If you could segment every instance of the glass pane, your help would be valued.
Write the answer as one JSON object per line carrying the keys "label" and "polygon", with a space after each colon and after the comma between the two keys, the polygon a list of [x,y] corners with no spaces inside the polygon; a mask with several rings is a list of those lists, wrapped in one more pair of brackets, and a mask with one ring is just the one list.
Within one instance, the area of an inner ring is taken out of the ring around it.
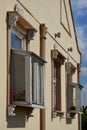
{"label": "glass pane", "polygon": [[57,81],[56,76],[56,63],[54,63],[54,72],[53,85],[53,107],[55,111],[56,109],[56,79]]}
{"label": "glass pane", "polygon": [[20,50],[22,49],[22,39],[15,34],[16,33],[11,32],[11,48],[14,48]]}
{"label": "glass pane", "polygon": [[44,105],[44,65],[41,65],[41,104]]}
{"label": "glass pane", "polygon": [[68,109],[71,110],[73,108],[71,108],[73,105],[73,87],[71,85],[67,84],[68,85],[67,88],[68,93],[66,94],[68,94],[67,97],[67,101]]}
{"label": "glass pane", "polygon": [[82,105],[82,91],[80,87],[78,85],[77,87],[77,101],[76,99],[77,109],[78,111],[82,111],[82,107],[81,109]]}
{"label": "glass pane", "polygon": [[42,70],[42,66],[44,65],[39,64],[38,61],[37,61],[34,59],[32,59],[32,103],[35,104],[39,104],[37,105],[43,104],[43,100],[42,102],[43,96],[42,98],[43,94],[43,91],[42,93],[43,89],[43,84],[42,80],[45,80],[41,78],[43,77],[42,73],[43,74]]}
{"label": "glass pane", "polygon": [[25,95],[26,97],[25,86],[25,57],[22,55],[15,54],[13,58],[12,59],[12,64],[13,62],[12,67],[12,71],[11,78],[12,84],[11,82],[12,88],[12,92],[11,90],[12,97],[13,99],[11,100],[16,101],[25,101],[26,100],[25,97],[26,99]]}
{"label": "glass pane", "polygon": [[37,104],[41,104],[41,65],[39,63],[37,66]]}
{"label": "glass pane", "polygon": [[36,103],[36,99],[37,95],[36,97],[37,93],[37,83],[35,82],[37,82],[36,78],[37,80],[37,74],[36,76],[37,72],[37,64],[33,59],[32,61],[32,102],[35,103]]}
{"label": "glass pane", "polygon": [[73,87],[73,106],[76,106],[76,87]]}

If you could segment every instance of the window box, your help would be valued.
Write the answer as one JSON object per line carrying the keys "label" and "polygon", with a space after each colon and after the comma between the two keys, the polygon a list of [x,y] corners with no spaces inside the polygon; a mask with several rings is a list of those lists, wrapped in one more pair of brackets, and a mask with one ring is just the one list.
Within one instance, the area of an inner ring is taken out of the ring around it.
{"label": "window box", "polygon": [[38,56],[34,53],[29,51],[30,52],[26,51],[11,50],[11,103],[20,106],[33,107],[44,108],[44,77],[44,64],[47,63]]}

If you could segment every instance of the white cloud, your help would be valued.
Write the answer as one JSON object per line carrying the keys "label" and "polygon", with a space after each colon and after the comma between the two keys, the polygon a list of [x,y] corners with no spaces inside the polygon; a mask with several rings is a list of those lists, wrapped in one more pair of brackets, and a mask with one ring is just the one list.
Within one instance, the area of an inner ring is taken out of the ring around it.
{"label": "white cloud", "polygon": [[75,5],[76,8],[81,9],[82,9],[87,7],[87,1],[85,0],[71,0],[72,4]]}
{"label": "white cloud", "polygon": [[82,67],[81,70],[81,76],[87,76],[87,68],[86,67]]}
{"label": "white cloud", "polygon": [[87,93],[87,85],[85,85],[83,89],[83,92]]}
{"label": "white cloud", "polygon": [[74,11],[77,15],[77,16],[81,15],[85,15],[87,12],[87,0],[71,0],[72,6]]}
{"label": "white cloud", "polygon": [[84,56],[84,58],[87,62],[87,25],[83,25],[85,26],[77,26],[76,29],[78,42],[79,46],[83,56]]}
{"label": "white cloud", "polygon": [[85,104],[83,105],[87,106],[87,85],[83,88],[82,101],[83,103],[81,104]]}
{"label": "white cloud", "polygon": [[[73,11],[75,20],[76,28],[78,42],[80,49],[85,60],[87,61],[87,24],[85,25],[78,24],[80,23],[80,17],[82,19],[81,15],[82,16],[83,16],[87,17],[87,0],[71,0]],[[79,22],[78,20],[79,17]]]}

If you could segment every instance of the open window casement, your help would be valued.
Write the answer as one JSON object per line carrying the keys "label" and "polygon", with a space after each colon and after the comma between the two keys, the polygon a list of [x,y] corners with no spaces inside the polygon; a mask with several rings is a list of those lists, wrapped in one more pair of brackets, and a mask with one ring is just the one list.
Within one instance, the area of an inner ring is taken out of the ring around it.
{"label": "open window casement", "polygon": [[45,61],[43,60],[38,56],[35,53],[26,51],[22,51],[12,50],[11,55],[11,103],[20,106],[33,107],[44,108],[44,67]]}
{"label": "open window casement", "polygon": [[81,111],[82,99],[81,100],[82,96],[81,94],[82,92],[82,86],[80,84],[76,83],[75,84],[72,80],[72,76],[75,69],[73,68],[72,67],[71,63],[66,63],[66,67],[67,79],[67,111],[71,113],[77,113]]}
{"label": "open window casement", "polygon": [[69,83],[69,85],[68,90],[69,88],[68,93],[68,111],[72,113],[77,113],[81,111],[82,105],[82,101],[81,97],[83,96],[81,96],[82,90],[82,86],[77,83]]}
{"label": "open window casement", "polygon": [[77,90],[77,100],[76,104],[77,108],[77,112],[82,112],[82,90],[83,86],[78,84],[76,84]]}

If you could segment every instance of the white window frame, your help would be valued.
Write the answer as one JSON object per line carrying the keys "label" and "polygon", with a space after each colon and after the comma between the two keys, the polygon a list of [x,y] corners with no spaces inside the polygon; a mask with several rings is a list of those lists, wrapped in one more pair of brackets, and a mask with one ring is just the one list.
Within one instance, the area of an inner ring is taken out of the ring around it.
{"label": "white window frame", "polygon": [[[26,38],[19,30],[14,27],[12,28],[11,29],[11,33],[14,33],[18,38],[19,36],[19,40],[20,38],[22,42],[21,46],[21,50],[26,50]],[[13,48],[11,49],[15,49],[17,48]]]}
{"label": "white window frame", "polygon": [[[32,100],[30,101],[32,104],[38,104],[39,105],[38,103],[38,92],[37,89],[38,89],[38,64],[41,65],[40,74],[42,76],[40,78],[42,79],[40,81],[41,82],[41,86],[40,89],[41,89],[41,92],[40,92],[42,96],[41,96],[41,99],[40,100],[41,100],[41,104],[40,105],[42,105],[43,104],[44,105],[44,65],[38,60],[36,58],[30,57],[30,59],[32,59],[30,60],[30,64],[31,64],[31,60],[33,59],[34,60],[36,61],[36,63],[34,63],[34,71],[35,73],[34,73],[34,81],[36,82],[34,83],[34,89],[35,91],[34,91],[34,95],[32,95],[32,97],[34,96],[34,102],[32,98],[30,98]],[[32,79],[31,79],[31,84],[30,84],[31,90],[32,90]],[[30,69],[32,70],[32,67]],[[31,75],[32,75],[32,72],[31,72]],[[31,66],[31,65],[30,65]]]}

